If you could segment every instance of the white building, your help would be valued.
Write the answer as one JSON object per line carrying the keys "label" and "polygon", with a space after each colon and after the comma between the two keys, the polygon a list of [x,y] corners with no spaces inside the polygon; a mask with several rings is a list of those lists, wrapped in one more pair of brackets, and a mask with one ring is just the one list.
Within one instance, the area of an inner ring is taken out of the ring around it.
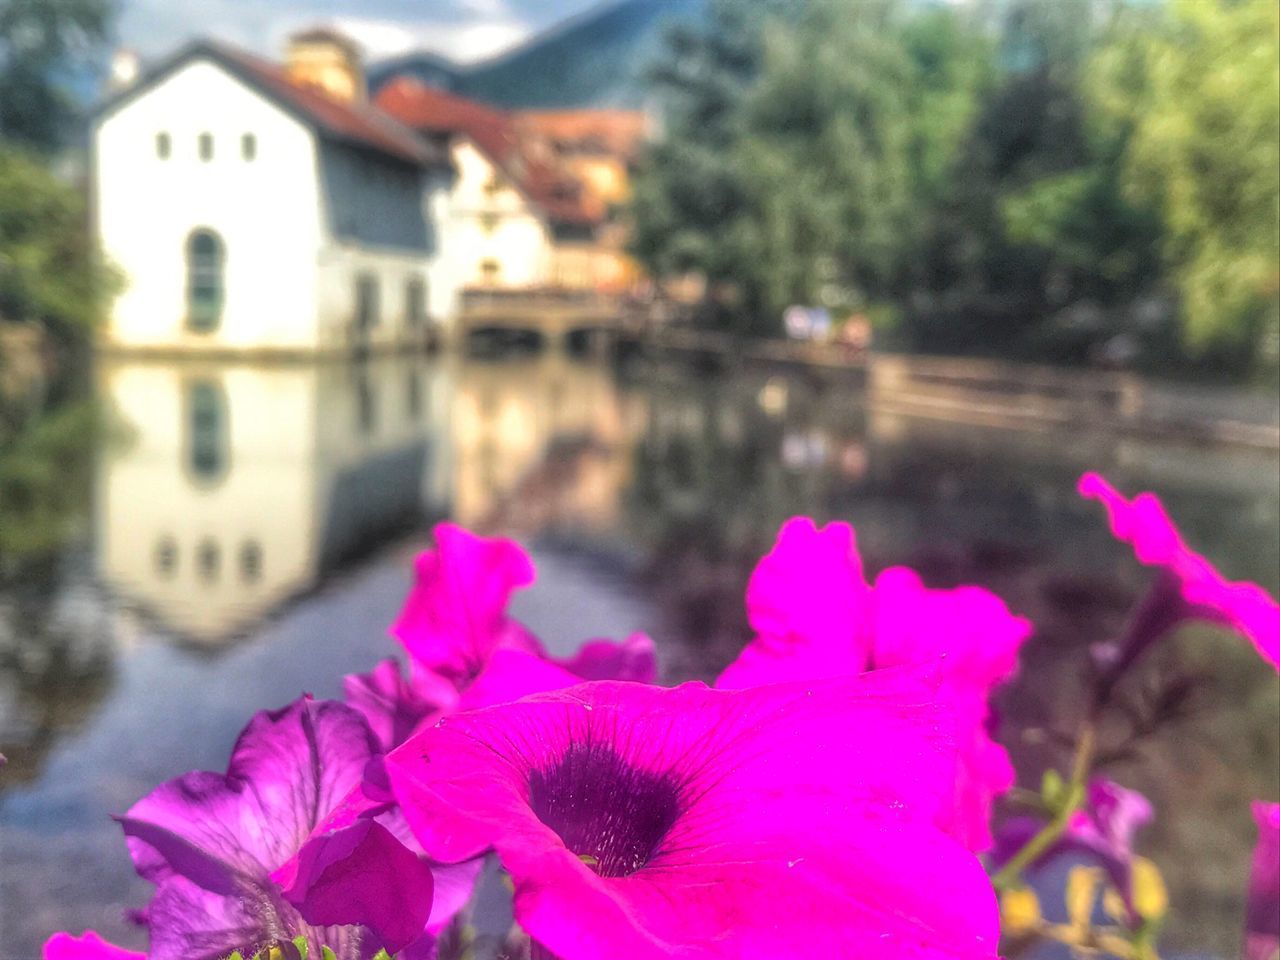
{"label": "white building", "polygon": [[284,67],[220,44],[203,42],[187,47],[108,100],[96,115],[93,128],[95,216],[101,249],[125,277],[103,338],[107,348],[164,352],[287,353],[344,352],[422,343],[429,322],[453,315],[458,286],[443,256],[439,224],[454,173],[446,153],[366,102],[357,53],[341,36],[317,31],[294,38]]}

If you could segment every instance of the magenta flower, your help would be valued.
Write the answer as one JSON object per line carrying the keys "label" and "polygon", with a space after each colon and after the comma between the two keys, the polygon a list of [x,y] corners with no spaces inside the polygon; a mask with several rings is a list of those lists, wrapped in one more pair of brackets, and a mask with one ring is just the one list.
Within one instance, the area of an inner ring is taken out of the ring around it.
{"label": "magenta flower", "polygon": [[811,684],[779,684],[740,691],[716,691],[694,683],[671,689],[629,683],[595,682],[450,717],[418,734],[386,759],[392,785],[414,832],[432,858],[453,863],[495,850],[513,880],[515,919],[542,949],[562,960],[608,957],[761,960],[796,954],[874,960],[922,958],[994,958],[998,933],[993,891],[977,859],[933,824],[955,789],[946,697],[914,673],[886,672]]}
{"label": "magenta flower", "polygon": [[941,815],[941,824],[974,851],[991,846],[990,819],[993,800],[1013,786],[1014,772],[1005,750],[988,736],[990,691],[1015,673],[1019,648],[1031,631],[1030,622],[1011,614],[1001,599],[976,586],[943,591],[926,588],[913,571],[897,567],[882,572],[872,589],[865,581],[851,526],[835,522],[819,530],[809,518],[794,518],[783,525],[774,548],[754,570],[747,592],[748,616],[757,635],[716,681],[717,688],[742,688],[792,679],[836,677],[901,665],[934,664],[940,671],[959,720],[960,760],[955,804]]}
{"label": "magenta flower", "polygon": [[[1128,908],[1132,919],[1137,922],[1138,916],[1133,903],[1133,880],[1134,840],[1138,831],[1153,820],[1153,807],[1144,795],[1103,778],[1090,781],[1084,806],[1072,816],[1062,837],[1036,860],[1034,866],[1043,864],[1064,853],[1082,853],[1103,867]],[[1001,866],[1015,855],[1043,826],[1042,822],[1030,817],[1017,817],[1002,825],[992,857],[994,864]]]}
{"label": "magenta flower", "polygon": [[1280,804],[1255,802],[1251,807],[1258,829],[1258,840],[1253,859],[1246,909],[1244,960],[1273,960],[1280,955]]}
{"label": "magenta flower", "polygon": [[[638,632],[619,644],[604,640],[589,640],[574,656],[559,660],[550,657],[537,637],[506,613],[512,593],[534,582],[534,565],[520,546],[511,540],[482,538],[450,523],[435,527],[436,548],[420,554],[416,562],[416,581],[391,632],[404,646],[412,662],[411,690],[396,676],[357,678],[359,684],[379,688],[359,695],[363,702],[384,700],[378,708],[385,716],[389,705],[400,719],[417,713],[422,704],[433,703],[446,710],[459,708],[460,697],[481,675],[495,651],[502,649],[523,651],[556,663],[578,679],[613,679],[652,682],[657,673],[653,640]],[[376,730],[401,723],[396,719],[372,720]],[[404,697],[411,692],[417,703],[409,703]]]}
{"label": "magenta flower", "polygon": [[427,718],[435,716],[441,709],[441,704],[403,676],[398,661],[388,657],[368,673],[347,675],[344,679],[345,702],[363,715],[371,730],[379,741],[382,752],[389,751],[409,737]]}
{"label": "magenta flower", "polygon": [[391,632],[403,644],[415,666],[462,688],[480,672],[492,651],[502,645],[528,647],[527,633],[505,612],[513,592],[532,583],[535,575],[531,561],[518,544],[511,540],[481,538],[453,524],[443,523],[433,529],[437,548],[420,553],[415,563],[416,581]]}
{"label": "magenta flower", "polygon": [[121,948],[106,941],[94,931],[87,929],[81,937],[76,937],[64,932],[56,933],[45,942],[42,953],[44,960],[146,960],[146,954]]}
{"label": "magenta flower", "polygon": [[[378,926],[387,916],[369,915],[358,925],[345,915],[323,926],[308,923],[269,875],[299,852],[320,820],[359,784],[367,764],[378,754],[378,745],[362,717],[345,705],[303,698],[280,710],[257,713],[236,743],[226,773],[193,772],[161,785],[120,818],[137,871],[157,887],[147,911],[151,960],[214,960],[239,949],[247,957],[263,947],[306,935],[313,951],[328,945],[344,959],[370,955],[382,947],[395,950],[406,946],[402,925]],[[333,849],[308,864],[307,883],[317,884],[316,896],[357,901],[369,887],[386,891],[394,884],[402,887],[396,903],[420,900],[417,935],[421,935],[431,901],[431,873],[388,874],[388,866],[402,861],[388,858],[389,837],[371,827],[341,857]],[[295,902],[308,902],[306,890],[294,890]]]}
{"label": "magenta flower", "polygon": [[378,944],[394,953],[422,938],[432,907],[434,880],[429,866],[374,819],[363,819],[339,831],[307,842],[298,853],[294,875],[282,895],[311,924],[365,926],[376,932]]}
{"label": "magenta flower", "polygon": [[1131,545],[1140,563],[1164,569],[1176,582],[1181,606],[1159,620],[1159,626],[1166,629],[1185,619],[1203,619],[1226,626],[1249,638],[1263,658],[1280,671],[1280,606],[1258,584],[1228,581],[1202,556],[1192,551],[1185,543],[1157,497],[1151,493],[1140,493],[1132,500],[1127,500],[1098,473],[1085,473],[1077,487],[1082,496],[1100,501],[1107,510],[1112,531],[1116,538]]}

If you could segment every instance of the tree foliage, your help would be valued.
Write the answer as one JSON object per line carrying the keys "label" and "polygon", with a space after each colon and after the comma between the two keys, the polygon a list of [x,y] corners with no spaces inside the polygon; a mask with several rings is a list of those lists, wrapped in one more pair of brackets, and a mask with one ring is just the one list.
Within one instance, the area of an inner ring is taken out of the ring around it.
{"label": "tree foliage", "polygon": [[1163,253],[1180,297],[1188,341],[1195,348],[1250,343],[1269,327],[1275,337],[1280,293],[1280,6],[1272,0],[1175,0],[1163,30],[1147,34],[1137,45],[1147,76],[1146,96],[1132,102],[1131,114],[1113,105],[1114,112],[1130,117],[1134,128],[1122,175],[1129,195],[1158,208],[1165,230]]}
{"label": "tree foliage", "polygon": [[75,115],[74,101],[64,87],[76,70],[84,66],[106,39],[115,6],[114,0],[0,0],[0,139],[17,142],[41,151],[50,151],[63,144],[70,131]]}
{"label": "tree foliage", "polygon": [[101,299],[112,287],[112,274],[100,266],[91,247],[83,194],[52,176],[33,156],[0,146],[0,321],[36,322],[60,339],[75,339],[89,330],[98,320]]}
{"label": "tree foliage", "polygon": [[1170,350],[1207,354],[1226,345],[1244,359],[1276,320],[1280,49],[1275,0],[1176,0],[1170,5],[1113,0],[1019,0],[964,7],[872,0],[851,4],[827,0],[720,0],[707,24],[673,36],[658,77],[667,109],[666,136],[648,152],[635,180],[634,252],[656,277],[700,273],[721,316],[745,331],[776,332],[784,305],[799,302],[851,308],[888,301],[900,316],[899,343],[930,351],[978,351],[1073,360],[1099,355],[1119,341],[1167,360]]}

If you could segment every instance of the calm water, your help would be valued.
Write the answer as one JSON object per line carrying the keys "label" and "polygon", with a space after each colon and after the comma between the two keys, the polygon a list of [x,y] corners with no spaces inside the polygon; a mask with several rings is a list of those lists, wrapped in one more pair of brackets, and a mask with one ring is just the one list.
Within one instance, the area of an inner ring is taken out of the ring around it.
{"label": "calm water", "polygon": [[[1028,786],[1061,754],[1054,733],[1073,727],[1083,646],[1112,634],[1148,578],[1072,488],[1083,468],[1100,467],[1122,488],[1159,490],[1190,539],[1231,575],[1280,586],[1280,502],[1276,454],[1154,445],[1087,434],[1013,431],[895,416],[866,409],[852,388],[760,374],[721,378],[673,366],[618,374],[602,365],[545,355],[510,360],[379,361],[360,366],[104,363],[97,372],[97,394],[113,425],[96,452],[91,498],[55,571],[0,595],[0,748],[11,760],[0,779],[0,950],[6,958],[32,958],[50,931],[93,926],[120,943],[142,945],[120,911],[145,902],[148,886],[134,877],[118,830],[109,819],[159,782],[192,768],[222,769],[234,737],[254,710],[281,705],[304,691],[336,696],[342,676],[395,651],[384,632],[407,588],[410,560],[436,517],[521,537],[536,556],[540,582],[517,599],[515,612],[563,653],[588,636],[647,630],[659,641],[666,681],[711,677],[746,638],[741,596],[750,568],[785,517],[799,513],[854,521],[869,571],[907,562],[937,585],[983,582],[1039,624],[1020,678],[1002,697],[1003,735]],[[1194,709],[1115,762],[1112,775],[1149,793],[1163,814],[1139,845],[1166,868],[1175,908],[1168,941],[1175,952],[1234,955],[1253,831],[1247,801],[1280,794],[1280,686],[1241,642],[1194,631],[1147,665],[1150,684],[1179,670],[1198,680]]]}

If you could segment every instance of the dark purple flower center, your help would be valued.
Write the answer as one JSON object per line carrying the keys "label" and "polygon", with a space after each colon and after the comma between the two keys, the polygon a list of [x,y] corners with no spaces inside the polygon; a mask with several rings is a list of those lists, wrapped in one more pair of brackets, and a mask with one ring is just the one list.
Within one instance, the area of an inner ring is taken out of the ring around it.
{"label": "dark purple flower center", "polygon": [[530,773],[530,805],[538,819],[557,833],[568,848],[604,877],[620,877],[632,874],[649,861],[680,814],[681,789],[674,776],[635,769],[607,745],[572,744],[558,761],[546,768]]}

